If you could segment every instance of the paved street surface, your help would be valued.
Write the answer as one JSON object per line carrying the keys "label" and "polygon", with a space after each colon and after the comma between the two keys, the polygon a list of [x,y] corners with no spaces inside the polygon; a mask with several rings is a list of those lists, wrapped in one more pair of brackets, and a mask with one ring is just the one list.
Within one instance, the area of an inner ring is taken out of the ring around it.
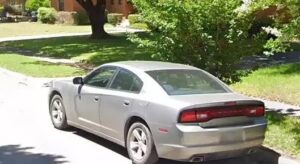
{"label": "paved street surface", "polygon": [[[4,70],[0,68],[0,164],[62,164],[66,163],[79,164],[127,164],[131,163],[127,156],[126,150],[119,146],[94,135],[87,133],[77,129],[72,129],[69,131],[61,131],[54,129],[48,116],[47,99],[47,88],[41,86],[46,79],[38,79],[30,78]],[[205,164],[293,164],[299,163],[298,162],[279,156],[281,155],[271,151],[261,151],[249,157],[211,162]],[[161,160],[159,164],[180,164],[173,161]]]}

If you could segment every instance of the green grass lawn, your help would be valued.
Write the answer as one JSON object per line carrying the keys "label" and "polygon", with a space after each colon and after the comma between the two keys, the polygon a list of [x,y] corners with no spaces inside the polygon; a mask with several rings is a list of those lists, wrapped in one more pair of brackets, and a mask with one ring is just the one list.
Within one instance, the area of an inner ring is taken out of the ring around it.
{"label": "green grass lawn", "polygon": [[9,70],[25,74],[34,77],[63,77],[70,76],[83,75],[85,71],[70,66],[60,65],[53,64],[33,59],[29,57],[18,55],[19,54],[1,52],[0,50],[0,67],[5,68]]}
{"label": "green grass lawn", "polygon": [[18,23],[0,23],[0,38],[3,37],[27,36],[40,35],[56,34],[65,33],[82,33],[91,32],[91,28],[89,25],[83,26],[60,25],[56,24],[45,24],[29,22],[20,22]]}
{"label": "green grass lawn", "polygon": [[98,65],[109,62],[125,60],[151,60],[151,53],[145,49],[139,48],[134,44],[127,40],[126,36],[115,36],[109,39],[101,40],[92,40],[87,37],[66,37],[46,39],[30,40],[26,41],[8,42],[0,44],[1,45],[20,48],[33,51],[34,52],[41,56],[45,56],[59,58],[64,58],[83,62],[94,65]]}
{"label": "green grass lawn", "polygon": [[259,69],[248,76],[243,78],[241,82],[234,84],[231,86],[234,90],[245,94],[250,96],[259,97],[271,100],[275,100],[292,104],[300,105],[300,63],[295,63],[293,64],[288,64]]}
{"label": "green grass lawn", "polygon": [[[276,100],[296,105],[300,105],[300,63],[295,63],[293,64],[288,64],[276,66],[265,68],[261,68],[255,71],[247,77],[242,78],[242,81],[231,86],[235,91],[243,93],[247,95],[268,99],[272,100]],[[296,118],[288,116],[284,116],[275,112],[270,112],[272,113],[267,113],[268,123],[268,127],[264,144],[271,147],[281,150],[286,153],[300,157],[300,118]]]}
{"label": "green grass lawn", "polygon": [[[0,23],[0,38],[7,37],[25,36],[44,35],[54,34],[71,33],[87,33],[91,32],[91,26],[89,25],[77,25],[70,25],[50,24],[44,24],[33,22],[20,22],[18,23]],[[114,30],[112,25],[106,23],[105,28],[108,31],[112,31]]]}
{"label": "green grass lawn", "polygon": [[300,157],[300,119],[288,116],[284,116],[275,112],[273,112],[267,114],[268,122],[268,129],[266,133],[266,136],[264,144],[273,148],[281,150],[291,155],[294,155]]}

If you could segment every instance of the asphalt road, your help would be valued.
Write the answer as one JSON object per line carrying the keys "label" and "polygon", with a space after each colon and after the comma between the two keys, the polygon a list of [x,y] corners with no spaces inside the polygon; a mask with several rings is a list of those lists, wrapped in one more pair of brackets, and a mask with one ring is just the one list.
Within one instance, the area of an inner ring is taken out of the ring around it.
{"label": "asphalt road", "polygon": [[[60,131],[53,128],[48,114],[47,99],[47,88],[42,86],[42,80],[32,79],[26,79],[25,77],[12,75],[8,72],[0,69],[0,164],[63,164],[67,163],[78,164],[127,164],[131,163],[124,148],[113,143],[96,136],[74,128],[68,131]],[[292,164],[297,162],[284,158],[279,158],[281,155],[271,151],[261,151],[251,156],[241,158],[217,161],[204,163],[207,164]],[[159,164],[181,164],[177,162],[166,160],[161,160]]]}

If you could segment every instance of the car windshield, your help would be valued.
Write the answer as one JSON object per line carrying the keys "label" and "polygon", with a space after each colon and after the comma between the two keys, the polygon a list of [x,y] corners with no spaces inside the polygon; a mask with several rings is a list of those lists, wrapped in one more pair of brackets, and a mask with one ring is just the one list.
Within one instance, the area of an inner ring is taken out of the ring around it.
{"label": "car windshield", "polygon": [[228,89],[213,78],[211,77],[207,74],[202,71],[198,70],[187,70],[181,69],[179,70],[161,70],[149,71],[145,72],[148,73],[155,81],[159,83],[164,90],[170,95],[179,95],[198,94],[219,93],[224,93],[228,92]]}

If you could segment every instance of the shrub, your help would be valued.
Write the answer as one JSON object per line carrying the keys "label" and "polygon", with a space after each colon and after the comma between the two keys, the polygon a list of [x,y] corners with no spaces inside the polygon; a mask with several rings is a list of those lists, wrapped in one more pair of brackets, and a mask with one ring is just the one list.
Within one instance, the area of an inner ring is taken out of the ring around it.
{"label": "shrub", "polygon": [[120,23],[121,23],[123,16],[123,14],[117,13],[110,13],[107,15],[108,23],[109,23],[115,26]]}
{"label": "shrub", "polygon": [[77,24],[80,25],[89,25],[90,24],[90,20],[87,14],[85,13],[87,12],[80,11],[82,12],[78,12],[77,15]]}
{"label": "shrub", "polygon": [[57,12],[56,23],[63,24],[74,25],[78,24],[77,13],[78,12],[71,12],[63,11],[59,11],[61,12]]}
{"label": "shrub", "polygon": [[50,8],[42,7],[38,9],[38,20],[43,23],[54,24],[56,20],[57,13],[55,9],[54,8]]}
{"label": "shrub", "polygon": [[141,15],[137,14],[130,14],[129,16],[128,14],[128,19],[130,24],[140,23],[144,23],[142,21]]}
{"label": "shrub", "polygon": [[[290,37],[295,37],[299,31],[300,19],[299,6],[295,2],[300,0],[290,0],[282,5],[291,5],[290,10],[295,10],[294,15],[297,19],[293,19],[290,24],[274,23],[270,25],[283,34],[274,40],[283,39],[278,42],[272,42],[272,40],[268,40],[267,32],[263,31],[253,34],[249,32],[254,22],[256,12],[268,6],[280,3],[280,0],[260,1],[252,1],[244,12],[240,0],[165,0],[161,1],[145,0],[132,0],[145,21],[152,30],[149,37],[140,37],[136,34],[131,36],[130,40],[139,44],[139,46],[147,48],[155,54],[152,56],[161,60],[187,64],[203,69],[213,74],[225,82],[230,83],[238,81],[246,73],[240,70],[239,64],[242,59],[248,56],[252,56],[262,52],[264,47],[272,49],[279,47],[283,41],[287,42]],[[281,15],[274,15],[271,19],[278,19]],[[269,42],[273,43],[273,45],[267,43]]]}
{"label": "shrub", "polygon": [[50,7],[50,2],[51,4],[50,0],[27,0],[25,4],[25,7],[27,10],[36,11],[41,7]]}

